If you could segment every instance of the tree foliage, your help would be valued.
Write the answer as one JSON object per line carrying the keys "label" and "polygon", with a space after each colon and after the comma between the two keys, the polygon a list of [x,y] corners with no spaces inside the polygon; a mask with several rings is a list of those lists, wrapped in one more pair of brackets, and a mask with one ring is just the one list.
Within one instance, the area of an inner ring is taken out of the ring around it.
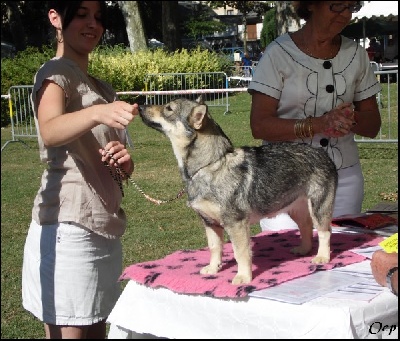
{"label": "tree foliage", "polygon": [[187,36],[192,38],[197,39],[201,38],[205,36],[212,36],[216,32],[220,32],[225,30],[227,25],[224,23],[216,19],[213,11],[210,11],[209,7],[201,4],[196,5],[198,6],[194,6],[187,19],[182,22],[183,31]]}
{"label": "tree foliage", "polygon": [[[214,32],[220,32],[225,30],[226,26],[215,18],[210,8],[200,2],[182,16],[181,6],[177,9],[177,1],[107,1],[107,28],[101,44],[112,45],[124,44],[133,51],[146,48],[148,39],[155,38],[164,42],[168,50],[172,51],[180,48],[181,40],[181,35],[196,39],[203,37],[212,36]],[[14,44],[17,51],[22,51],[29,46],[38,47],[54,43],[54,31],[48,21],[47,12],[47,1],[1,1],[2,17],[2,28],[1,33],[2,41]],[[286,6],[286,1],[208,1],[207,4],[212,8],[229,6],[238,10],[242,18],[244,46],[247,49],[247,18],[251,15],[265,15],[269,18],[263,22],[268,25],[264,30],[264,39],[261,43],[262,46],[272,39],[272,15],[267,12],[276,5],[275,36],[287,31],[289,20],[295,17],[290,6]]]}
{"label": "tree foliage", "polygon": [[262,31],[261,29],[260,41],[260,45],[262,50],[264,50],[267,45],[271,42],[277,37],[276,22],[275,17],[276,13],[276,9],[274,7],[273,9],[267,12],[264,17]]}

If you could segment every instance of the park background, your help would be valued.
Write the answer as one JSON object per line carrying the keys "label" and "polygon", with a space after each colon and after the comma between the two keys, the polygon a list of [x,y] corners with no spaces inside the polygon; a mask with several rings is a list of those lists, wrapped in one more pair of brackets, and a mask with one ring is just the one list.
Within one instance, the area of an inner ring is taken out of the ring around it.
{"label": "park background", "polygon": [[[44,338],[43,325],[23,309],[21,302],[21,271],[24,242],[31,218],[32,204],[40,183],[40,178],[45,166],[40,162],[36,139],[27,139],[23,142],[9,143],[1,155],[1,337],[6,339],[21,338]],[[161,258],[179,249],[195,249],[206,246],[205,232],[199,219],[192,210],[187,207],[185,196],[178,200],[158,206],[146,200],[134,186],[127,184],[123,204],[128,218],[128,228],[122,239],[124,251],[124,267],[134,263]],[[144,90],[143,78],[150,72],[232,72],[230,60],[207,48],[203,48],[171,52],[163,48],[133,53],[121,45],[101,48],[92,55],[91,71],[94,75],[107,80],[119,91]],[[136,166],[133,179],[145,192],[155,198],[166,199],[173,197],[181,190],[182,184],[175,158],[168,140],[157,132],[144,126],[139,117],[129,127],[129,134],[133,141],[132,153]],[[363,205],[364,211],[381,201],[397,202],[398,174],[398,147],[396,134],[394,143],[359,142],[361,163],[365,178],[365,199]],[[2,59],[2,94],[6,94],[10,86],[32,84],[34,74],[39,66],[52,56],[53,50],[47,45],[38,47],[30,46],[13,54],[11,58]],[[226,115],[224,108],[212,108],[210,112],[235,145],[259,145],[261,141],[253,140],[249,124],[250,96],[246,91],[229,95],[230,112]],[[398,127],[397,81],[383,87],[381,111],[385,118],[385,124],[389,124],[387,112],[389,104],[391,109],[390,124]],[[1,146],[12,139],[12,127],[7,123],[10,114],[7,101],[2,101]],[[253,225],[252,234],[260,232],[258,225]],[[132,102],[139,97],[129,97]],[[34,3],[27,0],[28,5]]]}

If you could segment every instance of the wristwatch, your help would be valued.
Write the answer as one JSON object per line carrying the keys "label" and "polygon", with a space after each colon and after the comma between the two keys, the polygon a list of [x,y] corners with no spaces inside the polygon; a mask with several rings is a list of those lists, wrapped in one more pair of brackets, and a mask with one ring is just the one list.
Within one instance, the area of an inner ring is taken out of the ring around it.
{"label": "wristwatch", "polygon": [[390,269],[389,270],[386,277],[386,282],[387,286],[394,295],[398,296],[398,293],[397,293],[393,290],[392,283],[391,279],[393,275],[397,270],[398,272],[398,266],[397,266]]}

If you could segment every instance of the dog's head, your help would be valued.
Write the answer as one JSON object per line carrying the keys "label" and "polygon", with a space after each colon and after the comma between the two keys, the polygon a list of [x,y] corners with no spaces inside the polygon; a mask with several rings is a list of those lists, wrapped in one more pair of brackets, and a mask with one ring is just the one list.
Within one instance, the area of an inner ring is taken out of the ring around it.
{"label": "dog's head", "polygon": [[163,133],[170,138],[185,138],[190,140],[195,136],[197,131],[204,129],[208,118],[208,108],[201,96],[195,101],[183,98],[176,99],[164,105],[146,105],[140,106],[139,112],[143,122],[148,126],[157,130]]}

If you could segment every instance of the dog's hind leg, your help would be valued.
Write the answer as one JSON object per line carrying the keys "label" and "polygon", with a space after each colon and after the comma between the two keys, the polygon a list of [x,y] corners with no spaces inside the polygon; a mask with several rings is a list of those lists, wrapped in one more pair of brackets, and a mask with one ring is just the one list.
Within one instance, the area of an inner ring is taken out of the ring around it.
{"label": "dog's hind leg", "polygon": [[305,197],[299,197],[295,202],[291,204],[290,210],[288,212],[289,216],[297,223],[300,233],[301,240],[300,245],[295,247],[290,250],[292,254],[304,255],[308,254],[312,250],[313,230],[313,221],[309,213],[308,203],[308,199]]}
{"label": "dog's hind leg", "polygon": [[250,227],[247,221],[243,220],[236,223],[232,226],[226,227],[226,230],[230,238],[234,252],[234,256],[238,266],[238,271],[236,275],[232,280],[232,284],[236,285],[241,284],[245,284],[251,282],[252,278],[252,253],[250,243]]}
{"label": "dog's hind leg", "polygon": [[328,263],[330,260],[330,246],[331,228],[331,224],[333,208],[333,199],[329,197],[326,201],[321,204],[318,210],[312,207],[313,205],[311,201],[309,203],[309,209],[315,226],[316,226],[318,234],[318,251],[316,256],[312,259],[312,263],[321,264]]}
{"label": "dog's hind leg", "polygon": [[210,260],[209,265],[203,267],[200,271],[201,274],[215,274],[221,269],[222,263],[222,251],[224,239],[224,229],[220,226],[209,226],[205,224],[205,227],[208,244],[209,249],[210,253]]}
{"label": "dog's hind leg", "polygon": [[330,248],[331,226],[336,186],[336,181],[323,184],[325,186],[314,186],[314,191],[310,193],[309,208],[310,213],[318,232],[318,251],[316,256],[312,260],[313,263],[319,264],[328,263],[330,260]]}

